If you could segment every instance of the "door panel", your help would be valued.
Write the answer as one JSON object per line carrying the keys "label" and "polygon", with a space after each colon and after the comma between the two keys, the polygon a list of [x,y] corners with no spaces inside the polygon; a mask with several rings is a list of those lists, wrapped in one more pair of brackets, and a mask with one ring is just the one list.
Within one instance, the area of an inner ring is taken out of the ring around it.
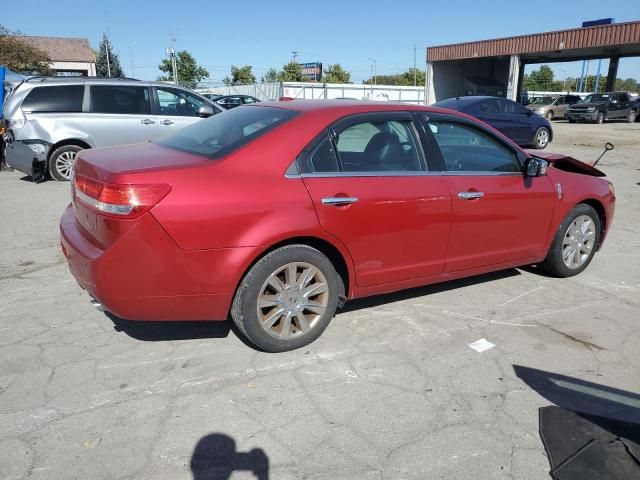
{"label": "door panel", "polygon": [[[414,176],[355,177],[339,176],[326,178],[318,177],[305,177],[304,181],[314,203],[322,228],[336,237],[346,245],[355,263],[357,280],[359,286],[369,286],[438,274],[443,271],[448,240],[451,202],[448,189],[441,175],[418,175]],[[343,205],[323,205],[322,198],[347,197],[358,198],[355,203]]]}
{"label": "door panel", "polygon": [[95,147],[104,147],[145,142],[154,139],[159,135],[157,121],[152,115],[105,114],[99,113],[89,113],[82,120],[82,128],[93,141]]}
{"label": "door panel", "polygon": [[[451,237],[447,253],[446,272],[451,272],[505,262],[520,260],[540,256],[547,237],[555,203],[555,191],[547,176],[533,178],[515,174],[503,175],[448,175],[444,177],[452,197],[452,220]],[[466,192],[483,193],[482,197],[474,199],[464,199],[459,197],[459,193]]]}

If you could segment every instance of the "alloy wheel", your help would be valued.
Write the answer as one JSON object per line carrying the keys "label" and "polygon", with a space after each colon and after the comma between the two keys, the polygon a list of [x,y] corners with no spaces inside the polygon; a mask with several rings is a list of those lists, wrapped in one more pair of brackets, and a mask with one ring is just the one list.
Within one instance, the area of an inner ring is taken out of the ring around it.
{"label": "alloy wheel", "polygon": [[299,337],[308,333],[318,324],[329,303],[329,289],[326,277],[317,267],[305,262],[293,262],[279,268],[270,275],[261,287],[257,303],[257,312],[259,321],[263,329],[271,336],[280,339],[290,339]]}
{"label": "alloy wheel", "polygon": [[588,260],[595,246],[596,232],[594,221],[587,215],[580,215],[571,223],[566,232],[563,240],[562,249],[562,259],[565,266],[571,269],[578,269]]}
{"label": "alloy wheel", "polygon": [[548,131],[544,128],[543,128],[541,129],[540,129],[537,135],[536,141],[539,148],[545,148],[549,141],[549,135]]}
{"label": "alloy wheel", "polygon": [[56,171],[60,174],[60,176],[68,180],[70,179],[72,170],[77,156],[77,152],[73,151],[65,151],[56,157],[55,162],[55,167]]}

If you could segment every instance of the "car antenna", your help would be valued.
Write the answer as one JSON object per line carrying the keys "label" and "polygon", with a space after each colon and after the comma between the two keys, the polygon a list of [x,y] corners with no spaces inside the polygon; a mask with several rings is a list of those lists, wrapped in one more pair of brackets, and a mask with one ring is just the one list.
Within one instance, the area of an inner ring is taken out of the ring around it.
{"label": "car antenna", "polygon": [[608,142],[605,145],[605,149],[602,153],[595,161],[592,165],[594,167],[596,166],[601,159],[605,154],[607,152],[614,149],[614,145],[612,143]]}

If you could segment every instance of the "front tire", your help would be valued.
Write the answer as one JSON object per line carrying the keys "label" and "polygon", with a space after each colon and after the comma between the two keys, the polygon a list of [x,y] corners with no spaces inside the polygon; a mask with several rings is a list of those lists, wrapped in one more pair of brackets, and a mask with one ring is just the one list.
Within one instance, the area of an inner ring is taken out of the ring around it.
{"label": "front tire", "polygon": [[605,113],[603,112],[599,112],[595,121],[596,124],[603,124],[605,119]]}
{"label": "front tire", "polygon": [[289,245],[277,249],[267,254],[250,269],[243,279],[235,295],[231,310],[232,319],[242,334],[254,345],[263,351],[272,352],[282,352],[296,349],[307,345],[317,339],[327,327],[334,315],[339,302],[340,288],[340,278],[330,260],[318,250],[305,245]]}
{"label": "front tire", "polygon": [[49,159],[49,173],[52,179],[56,181],[69,181],[71,176],[72,169],[79,151],[83,150],[83,148],[75,145],[67,145],[59,148],[52,152]]}
{"label": "front tire", "polygon": [[545,127],[540,127],[536,132],[534,138],[534,143],[533,145],[535,149],[542,149],[546,148],[549,143],[550,135],[549,130]]}
{"label": "front tire", "polygon": [[554,112],[553,111],[549,111],[545,116],[546,119],[550,121],[553,120],[554,116]]}
{"label": "front tire", "polygon": [[636,119],[637,115],[635,111],[631,110],[630,110],[627,115],[626,119],[627,123],[634,123]]}
{"label": "front tire", "polygon": [[569,212],[559,227],[555,235],[551,246],[546,258],[540,266],[545,272],[558,277],[569,277],[581,273],[590,263],[600,242],[601,228],[600,218],[594,208],[585,204],[579,204]]}

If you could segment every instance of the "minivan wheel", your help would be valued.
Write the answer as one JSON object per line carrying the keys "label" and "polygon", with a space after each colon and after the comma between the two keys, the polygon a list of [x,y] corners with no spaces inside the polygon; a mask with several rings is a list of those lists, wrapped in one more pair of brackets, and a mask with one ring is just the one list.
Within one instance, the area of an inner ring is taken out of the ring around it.
{"label": "minivan wheel", "polygon": [[569,212],[558,229],[546,258],[540,266],[545,272],[558,277],[569,277],[581,273],[590,263],[600,242],[601,224],[600,219],[594,208],[585,204],[579,204]]}
{"label": "minivan wheel", "polygon": [[545,127],[540,127],[536,132],[534,139],[534,147],[537,149],[542,149],[546,148],[549,142],[550,135],[549,130]]}
{"label": "minivan wheel", "polygon": [[266,352],[280,352],[292,350],[302,347],[316,340],[323,332],[335,314],[340,294],[340,279],[331,261],[319,251],[306,245],[289,245],[277,249],[267,254],[254,265],[244,277],[235,295],[231,310],[232,319],[238,328],[252,344]]}
{"label": "minivan wheel", "polygon": [[72,169],[76,159],[77,153],[84,148],[74,145],[65,145],[53,151],[49,159],[49,171],[51,178],[57,181],[69,181],[71,176]]}
{"label": "minivan wheel", "polygon": [[549,121],[553,120],[554,116],[554,112],[552,111],[548,111],[546,115],[545,114],[545,118],[549,120]]}

